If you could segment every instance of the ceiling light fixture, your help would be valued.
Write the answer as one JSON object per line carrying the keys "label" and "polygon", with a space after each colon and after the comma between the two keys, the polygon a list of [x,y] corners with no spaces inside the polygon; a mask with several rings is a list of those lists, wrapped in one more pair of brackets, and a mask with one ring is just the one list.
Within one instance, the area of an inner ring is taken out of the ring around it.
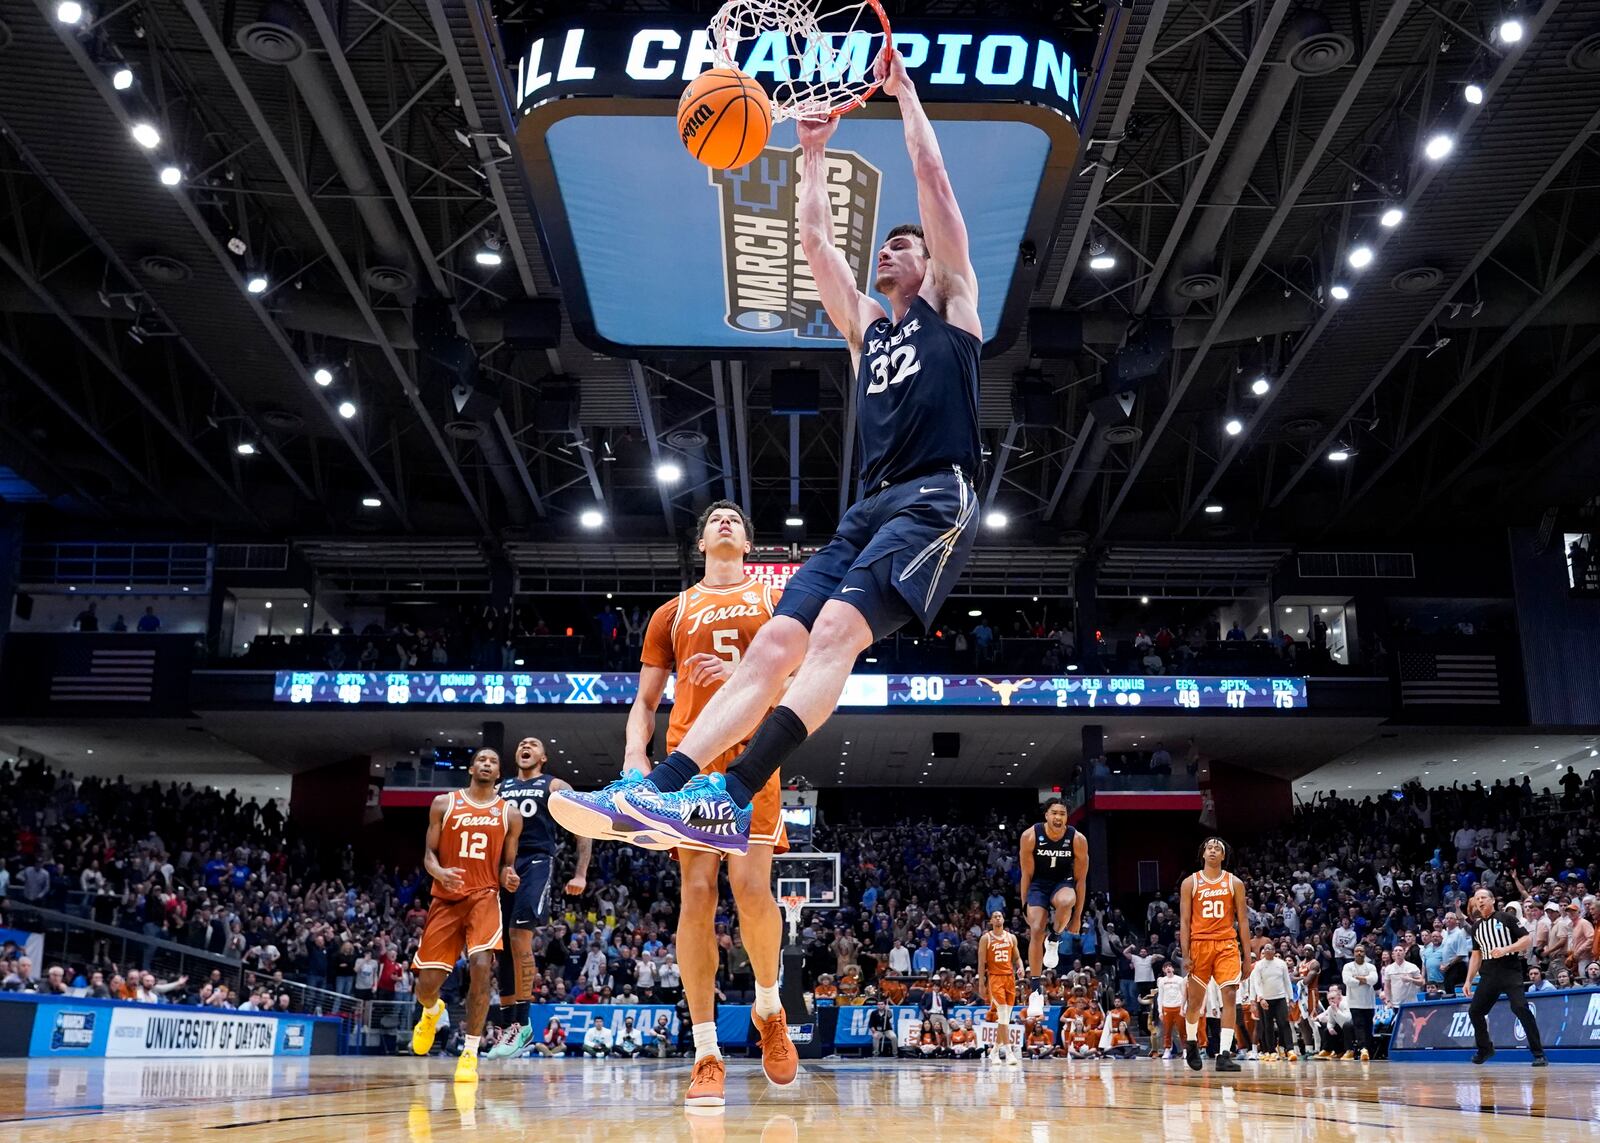
{"label": "ceiling light fixture", "polygon": [[257,451],[256,447],[252,442],[246,441],[241,441],[236,446],[236,454],[243,456],[250,456],[255,455]]}
{"label": "ceiling light fixture", "polygon": [[326,367],[319,367],[314,370],[312,376],[316,384],[323,387],[330,386],[334,380],[334,375],[331,370]]}
{"label": "ceiling light fixture", "polygon": [[1265,396],[1270,390],[1270,380],[1265,376],[1259,376],[1251,383],[1250,392],[1256,396]]}
{"label": "ceiling light fixture", "polygon": [[784,521],[785,525],[789,527],[803,527],[805,522],[803,517],[796,515],[787,515]]}
{"label": "ceiling light fixture", "polygon": [[1509,44],[1520,43],[1524,36],[1525,29],[1521,20],[1513,15],[1507,15],[1498,26],[1497,35],[1501,42]]}
{"label": "ceiling light fixture", "polygon": [[1116,268],[1116,257],[1109,253],[1103,253],[1092,257],[1089,262],[1090,269],[1097,272],[1103,272]]}
{"label": "ceiling light fixture", "polygon": [[253,295],[261,295],[267,291],[269,284],[267,277],[261,274],[254,274],[247,279],[246,286],[247,292]]}
{"label": "ceiling light fixture", "polygon": [[997,530],[1004,529],[1008,523],[1008,516],[1003,511],[995,510],[991,510],[985,517],[985,525],[990,528]]}
{"label": "ceiling light fixture", "polygon": [[1477,82],[1468,82],[1463,89],[1463,97],[1468,104],[1476,106],[1483,103],[1485,96],[1484,88]]}
{"label": "ceiling light fixture", "polygon": [[1223,426],[1226,433],[1230,436],[1236,436],[1243,432],[1244,426],[1243,422],[1237,418],[1230,418]]}
{"label": "ceiling light fixture", "polygon": [[1220,514],[1224,511],[1223,506],[1219,504],[1207,504],[1204,509],[1205,513],[1213,515]]}
{"label": "ceiling light fixture", "polygon": [[130,133],[135,142],[144,149],[151,150],[159,146],[161,139],[160,133],[155,126],[145,121],[138,121],[131,127]]}
{"label": "ceiling light fixture", "polygon": [[126,91],[132,87],[134,80],[132,69],[124,65],[119,67],[112,73],[111,82],[116,91]]}
{"label": "ceiling light fixture", "polygon": [[674,484],[681,480],[683,473],[681,466],[676,463],[668,461],[658,465],[656,469],[656,479],[663,484]]}
{"label": "ceiling light fixture", "polygon": [[1371,247],[1364,244],[1351,249],[1347,255],[1347,263],[1351,268],[1359,270],[1364,269],[1372,263],[1375,256]]}
{"label": "ceiling light fixture", "polygon": [[604,524],[604,514],[597,509],[590,508],[580,513],[579,520],[581,526],[587,529],[598,529]]}
{"label": "ceiling light fixture", "polygon": [[1150,601],[1148,596],[1146,595],[1140,597],[1140,603],[1143,605],[1148,605]]}
{"label": "ceiling light fixture", "polygon": [[183,180],[183,172],[178,166],[168,164],[159,171],[159,180],[164,186],[173,187],[180,185]]}
{"label": "ceiling light fixture", "polygon": [[1333,299],[1337,301],[1346,301],[1350,296],[1350,292],[1349,287],[1341,283],[1334,283],[1330,289],[1330,294]]}
{"label": "ceiling light fixture", "polygon": [[56,17],[59,22],[71,26],[76,26],[83,18],[85,13],[82,5],[76,0],[63,0],[56,9]]}
{"label": "ceiling light fixture", "polygon": [[1347,448],[1341,446],[1329,451],[1326,458],[1331,462],[1338,463],[1342,463],[1348,460],[1351,454]]}
{"label": "ceiling light fixture", "polygon": [[1380,225],[1387,229],[1392,229],[1396,227],[1404,220],[1405,214],[1404,210],[1397,206],[1390,206],[1381,214],[1379,219]]}
{"label": "ceiling light fixture", "polygon": [[339,403],[337,410],[340,416],[345,419],[351,419],[355,417],[357,413],[357,406],[348,399]]}
{"label": "ceiling light fixture", "polygon": [[1438,162],[1448,157],[1453,151],[1455,144],[1454,137],[1445,132],[1438,132],[1428,138],[1424,147],[1424,154],[1431,161]]}
{"label": "ceiling light fixture", "polygon": [[382,507],[382,500],[374,496],[363,497],[361,502],[363,507],[373,509]]}

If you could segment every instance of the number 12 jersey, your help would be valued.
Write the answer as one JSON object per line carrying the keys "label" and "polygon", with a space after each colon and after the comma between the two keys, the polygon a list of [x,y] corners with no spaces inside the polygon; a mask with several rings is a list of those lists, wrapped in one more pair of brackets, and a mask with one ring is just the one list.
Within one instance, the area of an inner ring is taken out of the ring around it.
{"label": "number 12 jersey", "polygon": [[462,869],[462,891],[453,894],[436,880],[433,886],[433,897],[443,900],[456,900],[498,890],[503,847],[509,827],[510,805],[497,795],[491,803],[481,804],[471,801],[463,790],[453,790],[450,795],[441,824],[437,856],[442,867]]}

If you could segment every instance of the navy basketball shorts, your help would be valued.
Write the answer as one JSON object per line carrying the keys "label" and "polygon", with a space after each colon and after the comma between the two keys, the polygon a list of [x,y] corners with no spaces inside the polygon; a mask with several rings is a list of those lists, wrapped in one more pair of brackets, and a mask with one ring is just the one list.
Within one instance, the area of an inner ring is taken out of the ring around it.
{"label": "navy basketball shorts", "polygon": [[1031,882],[1025,906],[1036,906],[1049,910],[1054,909],[1053,899],[1058,891],[1063,888],[1075,888],[1075,879],[1065,879],[1054,883],[1042,883],[1038,881]]}
{"label": "navy basketball shorts", "polygon": [[547,855],[519,856],[515,859],[515,869],[520,879],[519,885],[511,899],[510,926],[519,929],[533,929],[548,922],[552,879],[554,875],[553,858]]}
{"label": "navy basketball shorts", "polygon": [[899,483],[880,487],[848,509],[833,539],[810,558],[788,582],[775,614],[792,616],[810,629],[827,599],[840,599],[858,610],[868,622],[875,641],[890,635],[915,617],[928,629],[958,580],[977,536],[978,497],[969,477],[956,465]]}

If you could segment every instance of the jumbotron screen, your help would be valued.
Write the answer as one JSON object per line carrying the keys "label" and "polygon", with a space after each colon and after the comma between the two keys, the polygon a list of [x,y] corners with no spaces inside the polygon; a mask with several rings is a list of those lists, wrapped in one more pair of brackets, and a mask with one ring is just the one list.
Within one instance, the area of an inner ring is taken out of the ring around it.
{"label": "jumbotron screen", "polygon": [[[1307,708],[1307,687],[1304,678],[1270,677],[1099,676],[1091,675],[1014,676],[911,674],[852,674],[838,705],[857,708],[948,707],[1066,708],[1295,711]],[[482,707],[515,706],[630,705],[637,695],[637,674],[622,672],[444,672],[280,671],[275,676],[274,701],[283,703],[406,706],[416,705]],[[663,704],[671,704],[675,680],[670,677]]]}

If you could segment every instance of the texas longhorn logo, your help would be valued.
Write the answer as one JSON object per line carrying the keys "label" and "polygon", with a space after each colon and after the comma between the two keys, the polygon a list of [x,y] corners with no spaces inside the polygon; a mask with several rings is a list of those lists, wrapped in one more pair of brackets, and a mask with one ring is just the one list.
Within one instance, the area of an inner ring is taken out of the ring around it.
{"label": "texas longhorn logo", "polygon": [[1020,690],[1031,689],[1035,683],[1034,678],[1006,679],[994,680],[984,677],[978,677],[977,682],[984,685],[996,693],[1000,698],[1002,707],[1010,707],[1013,694]]}
{"label": "texas longhorn logo", "polygon": [[[799,243],[797,208],[799,182],[806,176],[800,147],[769,147],[742,169],[709,171],[710,183],[719,193],[726,300],[725,322],[734,329],[755,333],[793,332],[803,338],[841,340],[843,335],[828,319]],[[881,172],[857,152],[827,150],[824,176],[831,206],[835,245],[843,251],[859,289],[865,292],[870,286],[869,274],[880,199]]]}

